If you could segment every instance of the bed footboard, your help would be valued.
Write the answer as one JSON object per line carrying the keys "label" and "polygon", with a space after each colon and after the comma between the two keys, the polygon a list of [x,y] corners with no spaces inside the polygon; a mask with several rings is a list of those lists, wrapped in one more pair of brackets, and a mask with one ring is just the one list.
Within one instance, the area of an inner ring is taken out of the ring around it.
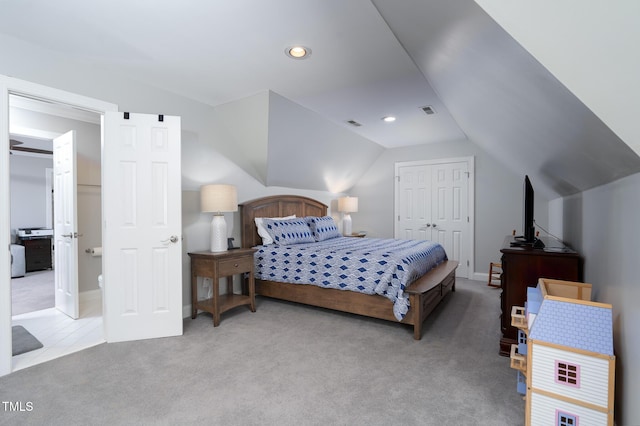
{"label": "bed footboard", "polygon": [[411,308],[408,314],[412,316],[411,324],[413,324],[414,330],[414,339],[420,340],[422,335],[422,324],[427,317],[449,292],[455,291],[455,271],[458,265],[458,261],[446,261],[417,280],[405,291],[410,294],[410,300]]}

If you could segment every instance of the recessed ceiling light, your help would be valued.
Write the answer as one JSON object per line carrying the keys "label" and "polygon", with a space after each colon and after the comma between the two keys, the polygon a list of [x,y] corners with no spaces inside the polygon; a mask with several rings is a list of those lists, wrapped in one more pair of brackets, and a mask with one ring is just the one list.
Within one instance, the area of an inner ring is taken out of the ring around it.
{"label": "recessed ceiling light", "polygon": [[393,122],[396,120],[396,117],[392,116],[386,116],[382,118],[382,120],[388,123]]}
{"label": "recessed ceiling light", "polygon": [[308,58],[311,54],[311,49],[303,46],[292,46],[285,49],[285,54],[291,58],[296,59],[304,59]]}

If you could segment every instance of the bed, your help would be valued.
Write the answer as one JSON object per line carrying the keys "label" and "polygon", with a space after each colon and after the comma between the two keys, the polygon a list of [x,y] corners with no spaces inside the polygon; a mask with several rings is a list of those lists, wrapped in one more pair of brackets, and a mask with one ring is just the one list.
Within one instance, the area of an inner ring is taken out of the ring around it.
{"label": "bed", "polygon": [[[406,300],[407,309],[404,313],[402,306],[398,307],[389,295],[369,294],[307,283],[285,282],[277,279],[259,278],[255,281],[256,291],[258,295],[396,322],[413,326],[414,339],[420,340],[422,335],[422,324],[430,312],[451,292],[455,291],[455,271],[459,262],[445,259],[423,261],[436,264],[419,276],[407,276],[407,287],[401,286],[403,296]],[[263,242],[255,223],[255,218],[282,218],[294,216],[298,218],[313,217],[321,218],[327,215],[327,205],[307,197],[288,195],[266,197],[246,202],[239,206],[241,220],[242,240],[242,247],[254,247],[262,246]],[[340,237],[335,239],[334,245],[343,246],[352,253],[362,253],[367,254],[371,251],[363,248],[363,238]],[[322,246],[304,242],[294,249],[303,248],[308,252],[319,251]],[[256,253],[255,264],[274,261],[263,257],[266,253],[259,247]],[[379,246],[382,242],[375,238],[375,243]],[[391,244],[399,240],[387,240]],[[338,250],[334,246],[326,250]],[[269,246],[269,251],[278,244]],[[406,249],[403,245],[398,251]],[[293,249],[292,245],[286,249]]]}

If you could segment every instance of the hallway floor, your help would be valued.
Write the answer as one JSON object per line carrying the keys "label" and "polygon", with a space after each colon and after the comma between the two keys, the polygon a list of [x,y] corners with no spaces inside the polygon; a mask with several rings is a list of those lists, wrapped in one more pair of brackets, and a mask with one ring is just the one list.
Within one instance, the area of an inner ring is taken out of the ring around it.
{"label": "hallway floor", "polygon": [[43,348],[12,357],[13,371],[19,370],[103,343],[105,341],[103,335],[102,302],[99,292],[97,297],[83,300],[80,307],[80,319],[74,320],[53,308],[16,315],[12,317],[12,325],[21,325],[32,334],[43,344]]}

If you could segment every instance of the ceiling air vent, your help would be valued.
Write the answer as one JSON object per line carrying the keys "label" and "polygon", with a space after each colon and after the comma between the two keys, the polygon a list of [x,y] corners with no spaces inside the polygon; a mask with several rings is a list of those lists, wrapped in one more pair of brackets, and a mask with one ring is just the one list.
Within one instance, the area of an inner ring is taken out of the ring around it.
{"label": "ceiling air vent", "polygon": [[359,123],[354,120],[349,120],[346,122],[356,127],[359,127],[363,125]]}
{"label": "ceiling air vent", "polygon": [[425,107],[421,107],[421,108],[425,114],[430,115],[436,114],[435,113],[435,111],[432,106],[423,106]]}

